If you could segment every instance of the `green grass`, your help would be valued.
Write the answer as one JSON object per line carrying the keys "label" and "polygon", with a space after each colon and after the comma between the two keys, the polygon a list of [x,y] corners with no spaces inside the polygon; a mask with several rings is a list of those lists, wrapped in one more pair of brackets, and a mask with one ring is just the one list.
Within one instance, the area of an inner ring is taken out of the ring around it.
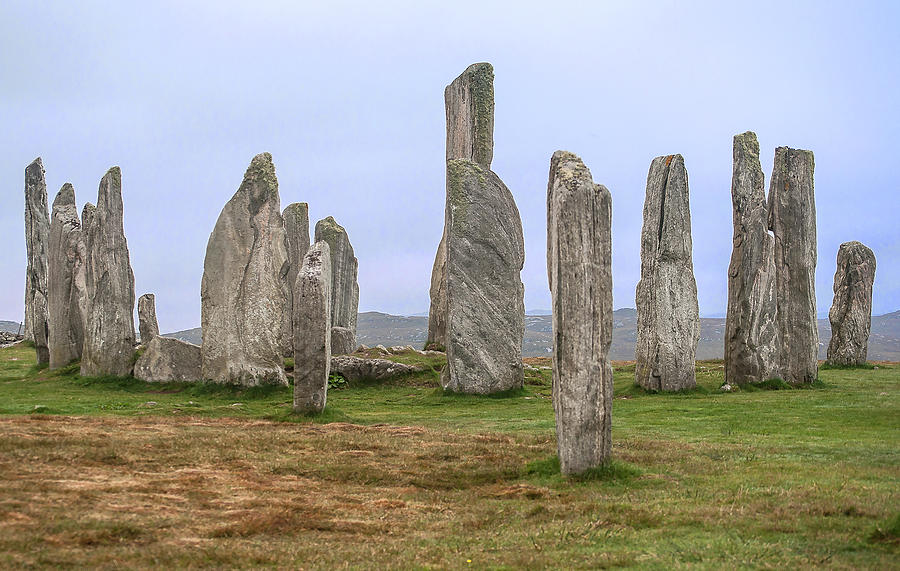
{"label": "green grass", "polygon": [[900,549],[900,368],[885,364],[872,369],[821,369],[820,382],[810,389],[795,389],[780,383],[723,393],[722,361],[698,362],[698,389],[676,394],[650,394],[633,386],[633,364],[616,364],[614,376],[612,461],[577,478],[561,476],[556,453],[550,370],[527,368],[525,388],[492,398],[444,393],[437,382],[442,357],[408,353],[391,359],[423,366],[425,371],[387,383],[363,383],[331,388],[324,414],[313,417],[292,414],[290,387],[253,388],[179,383],[151,384],[128,378],[81,379],[75,364],[54,372],[34,367],[34,350],[20,345],[0,350],[0,522],[0,566],[251,566],[365,567],[592,568],[614,566],[664,568],[804,567],[895,568]]}

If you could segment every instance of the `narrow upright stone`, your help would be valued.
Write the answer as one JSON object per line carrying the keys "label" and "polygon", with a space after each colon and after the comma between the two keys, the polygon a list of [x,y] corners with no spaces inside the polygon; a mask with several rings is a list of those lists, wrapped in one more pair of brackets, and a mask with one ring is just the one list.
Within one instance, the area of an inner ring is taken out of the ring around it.
{"label": "narrow upright stone", "polygon": [[357,280],[358,270],[358,261],[354,253],[348,234],[344,228],[337,223],[333,217],[330,216],[316,223],[315,230],[315,242],[328,242],[330,253],[332,286],[331,291],[331,327],[341,327],[349,329],[352,333],[351,345],[355,345],[359,299],[359,288]]}
{"label": "narrow upright stone", "polygon": [[876,260],[873,251],[857,240],[841,244],[837,256],[837,267],[835,272],[833,289],[834,293],[833,303],[829,313],[832,334],[827,351],[828,364],[844,366],[857,366],[866,364],[868,341],[871,324],[873,286],[876,267]]}
{"label": "narrow upright stone", "polygon": [[147,346],[153,338],[159,335],[159,331],[155,305],[155,295],[151,293],[141,295],[138,301],[138,311],[140,340],[142,345]]}
{"label": "narrow upright stone", "polygon": [[601,464],[609,458],[611,447],[611,417],[613,390],[613,371],[608,355],[612,339],[611,196],[606,187],[594,183],[590,172],[575,154],[557,150],[552,157],[548,187],[547,260],[552,303],[553,351],[553,402],[556,421],[558,454],[563,474],[579,473]]}
{"label": "narrow upright stone", "polygon": [[[470,66],[445,89],[446,139],[446,160],[459,159],[471,160],[486,169],[490,169],[493,155],[494,104],[493,69],[490,63],[477,63]],[[446,219],[445,215],[445,229],[438,247],[433,267],[430,291],[431,305],[429,315],[429,326],[426,346],[442,347],[446,346],[447,321],[446,248]]]}
{"label": "narrow upright stone", "polygon": [[319,413],[325,408],[331,357],[331,323],[332,263],[329,244],[324,241],[317,241],[309,250],[305,256],[294,287],[294,381],[293,408],[296,413]]}
{"label": "narrow upright stone", "polygon": [[524,332],[524,288],[520,276],[524,261],[524,244],[520,216],[511,193],[496,174],[472,161],[462,159],[448,161],[447,196],[447,255],[446,272],[448,306],[447,365],[441,373],[441,385],[447,390],[466,393],[489,394],[522,387],[523,383],[523,369],[521,349]]}
{"label": "narrow upright stone", "polygon": [[268,384],[287,385],[287,380],[283,368],[283,353],[288,257],[275,168],[270,153],[263,153],[254,157],[245,173],[242,184],[222,210],[208,241],[201,287],[202,357],[202,377],[213,382],[251,386]]}
{"label": "narrow upright stone", "polygon": [[87,297],[84,342],[80,373],[84,376],[110,375],[127,377],[132,371],[135,336],[133,315],[135,302],[134,281],[123,224],[123,209],[120,168],[112,166],[100,182],[96,209],[86,204],[84,217],[84,237],[86,249],[85,276]]}
{"label": "narrow upright stone", "polygon": [[293,327],[292,323],[293,309],[292,302],[294,285],[304,257],[310,246],[308,203],[291,203],[283,210],[282,215],[284,221],[287,257],[289,266],[286,281],[286,305],[284,329],[285,340],[283,342],[288,356],[293,354]]}
{"label": "narrow upright stone", "polygon": [[793,385],[813,383],[817,378],[818,338],[815,287],[815,271],[817,260],[816,216],[814,192],[814,157],[812,151],[778,147],[775,152],[775,158],[768,199],[769,229],[774,232],[778,336],[780,345],[780,371],[785,381]]}
{"label": "narrow upright stone", "polygon": [[733,248],[728,274],[728,299],[725,335],[725,379],[727,383],[740,385],[763,382],[779,375],[775,288],[774,239],[768,231],[764,177],[759,158],[759,146],[755,133],[747,132],[734,136],[732,193],[733,209]]}
{"label": "narrow upright stone", "polygon": [[648,174],[641,240],[641,278],[636,288],[637,332],[635,376],[637,384],[649,391],[677,391],[696,387],[695,357],[700,331],[700,325],[696,283],[693,271],[688,177],[682,155],[667,155],[653,160]]}
{"label": "narrow upright stone", "polygon": [[86,302],[85,265],[86,251],[76,205],[74,187],[67,182],[59,191],[53,203],[49,237],[49,253],[48,296],[50,321],[49,352],[49,368],[56,369],[81,358],[84,338],[84,325]]}
{"label": "narrow upright stone", "polygon": [[25,339],[34,341],[38,364],[49,363],[48,339],[50,334],[48,292],[48,277],[49,273],[47,251],[49,244],[49,236],[50,224],[48,212],[48,201],[44,170],[41,159],[37,158],[25,168],[25,230],[27,261],[25,304]]}

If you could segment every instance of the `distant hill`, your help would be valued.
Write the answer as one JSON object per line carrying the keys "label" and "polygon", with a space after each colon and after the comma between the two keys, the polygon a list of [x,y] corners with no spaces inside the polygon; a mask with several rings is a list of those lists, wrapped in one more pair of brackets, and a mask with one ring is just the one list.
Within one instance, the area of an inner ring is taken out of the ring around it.
{"label": "distant hill", "polygon": [[9,321],[0,321],[0,331],[14,333],[20,333],[21,324],[17,322]]}

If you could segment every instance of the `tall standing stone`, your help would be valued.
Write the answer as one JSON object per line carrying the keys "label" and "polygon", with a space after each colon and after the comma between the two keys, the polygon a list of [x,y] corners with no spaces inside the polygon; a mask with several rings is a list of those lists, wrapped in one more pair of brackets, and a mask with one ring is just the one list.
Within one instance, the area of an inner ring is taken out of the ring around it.
{"label": "tall standing stone", "polygon": [[641,240],[641,278],[636,288],[637,332],[635,376],[637,384],[649,391],[677,391],[696,387],[695,357],[700,331],[699,312],[696,283],[693,270],[688,176],[682,155],[669,155],[654,158],[648,174]]}
{"label": "tall standing stone", "polygon": [[332,303],[331,312],[331,327],[342,327],[348,329],[352,332],[352,340],[350,344],[355,346],[355,341],[359,300],[359,288],[357,280],[358,272],[358,261],[354,253],[348,234],[344,228],[337,223],[333,217],[330,216],[322,220],[318,221],[315,227],[315,242],[327,242],[330,248],[331,274],[332,281],[331,296]]}
{"label": "tall standing stone", "polygon": [[121,170],[113,166],[104,176],[100,183],[96,208],[91,208],[91,215],[86,204],[84,220],[84,237],[86,249],[85,274],[87,298],[83,352],[80,373],[84,376],[112,375],[127,376],[132,370],[135,338],[133,313],[135,304],[134,281],[123,224],[123,207],[121,185]]}
{"label": "tall standing stone", "polygon": [[291,203],[283,210],[282,215],[284,221],[287,257],[289,266],[286,281],[286,305],[284,329],[285,337],[283,343],[286,349],[286,355],[293,355],[293,327],[292,323],[293,309],[292,302],[294,285],[304,257],[310,246],[308,203]]}
{"label": "tall standing stone", "polygon": [[319,413],[325,408],[331,357],[331,298],[333,278],[329,243],[317,240],[305,256],[294,286],[294,339],[294,382],[293,405],[294,411],[302,413]]}
{"label": "tall standing stone", "polygon": [[556,420],[558,453],[562,472],[566,474],[583,472],[608,460],[611,450],[611,419],[613,388],[613,371],[608,355],[612,339],[611,196],[606,187],[594,183],[590,172],[576,155],[565,151],[556,151],[551,159],[547,201],[548,209],[547,263],[552,301],[553,353],[553,402]]}
{"label": "tall standing stone", "polygon": [[[446,137],[446,160],[459,159],[471,160],[486,169],[490,169],[493,155],[494,102],[493,69],[490,63],[477,63],[470,66],[445,89]],[[432,273],[430,292],[431,302],[427,345],[446,346],[447,317],[446,254],[446,219],[445,215],[445,229],[438,247]]]}
{"label": "tall standing stone", "polygon": [[138,311],[140,340],[142,345],[147,346],[154,337],[159,336],[159,330],[155,306],[155,295],[151,293],[141,295],[138,301]]}
{"label": "tall standing stone", "polygon": [[524,243],[520,216],[511,193],[496,174],[472,161],[461,159],[448,161],[447,178],[447,256],[446,269],[448,314],[447,323],[447,365],[441,373],[441,385],[447,390],[466,393],[489,394],[522,387],[523,383],[523,369],[521,349],[524,332],[524,288],[520,276],[524,261]]}
{"label": "tall standing stone", "polygon": [[49,244],[49,228],[48,201],[44,170],[41,159],[37,158],[25,168],[25,230],[27,261],[25,307],[25,338],[34,341],[38,363],[49,363],[48,339],[50,334],[48,291],[48,277],[49,273],[47,251]]}
{"label": "tall standing stone", "polygon": [[49,253],[48,296],[50,321],[49,352],[49,368],[56,369],[81,358],[84,338],[84,324],[86,304],[85,262],[86,250],[76,205],[74,187],[67,182],[59,191],[53,203],[49,237]]}
{"label": "tall standing stone", "polygon": [[876,260],[873,251],[857,240],[841,244],[837,256],[837,267],[835,272],[833,289],[834,293],[833,303],[829,313],[832,334],[827,351],[827,362],[833,365],[848,366],[857,366],[866,364],[868,341],[871,324],[873,286],[876,267]]}
{"label": "tall standing stone", "polygon": [[725,379],[727,383],[740,385],[763,382],[778,375],[777,307],[775,293],[774,237],[768,232],[768,218],[764,178],[759,158],[759,146],[755,133],[746,132],[734,136],[732,192],[733,212],[733,249],[728,272],[728,299],[725,334]]}
{"label": "tall standing stone", "polygon": [[202,357],[202,377],[213,382],[251,386],[267,384],[286,385],[287,381],[283,368],[283,351],[288,257],[275,168],[270,153],[262,153],[253,158],[237,191],[223,208],[208,241],[201,287]]}
{"label": "tall standing stone", "polygon": [[780,371],[785,381],[793,385],[813,383],[817,378],[818,337],[815,290],[815,271],[817,259],[816,217],[814,191],[814,157],[812,151],[778,147],[775,152],[775,158],[768,199],[769,229],[774,232],[778,334],[780,345]]}

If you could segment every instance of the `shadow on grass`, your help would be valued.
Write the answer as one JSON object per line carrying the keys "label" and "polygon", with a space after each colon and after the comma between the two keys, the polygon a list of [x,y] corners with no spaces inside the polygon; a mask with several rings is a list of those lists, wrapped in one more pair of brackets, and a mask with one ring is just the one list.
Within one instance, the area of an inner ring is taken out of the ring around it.
{"label": "shadow on grass", "polygon": [[819,367],[820,370],[872,370],[876,368],[874,364],[866,362],[866,363],[858,365],[847,365],[831,364],[827,362],[823,362]]}
{"label": "shadow on grass", "polygon": [[620,482],[632,480],[642,474],[641,470],[629,463],[617,460],[610,460],[597,467],[589,469],[579,474],[562,475],[559,457],[555,455],[551,457],[534,461],[526,465],[524,472],[526,476],[534,476],[548,478],[563,478],[578,482],[589,482],[593,481],[608,482]]}
{"label": "shadow on grass", "polygon": [[877,543],[884,543],[897,545],[900,544],[900,511],[894,517],[881,524],[877,525],[874,531],[870,534],[869,538],[870,542]]}

